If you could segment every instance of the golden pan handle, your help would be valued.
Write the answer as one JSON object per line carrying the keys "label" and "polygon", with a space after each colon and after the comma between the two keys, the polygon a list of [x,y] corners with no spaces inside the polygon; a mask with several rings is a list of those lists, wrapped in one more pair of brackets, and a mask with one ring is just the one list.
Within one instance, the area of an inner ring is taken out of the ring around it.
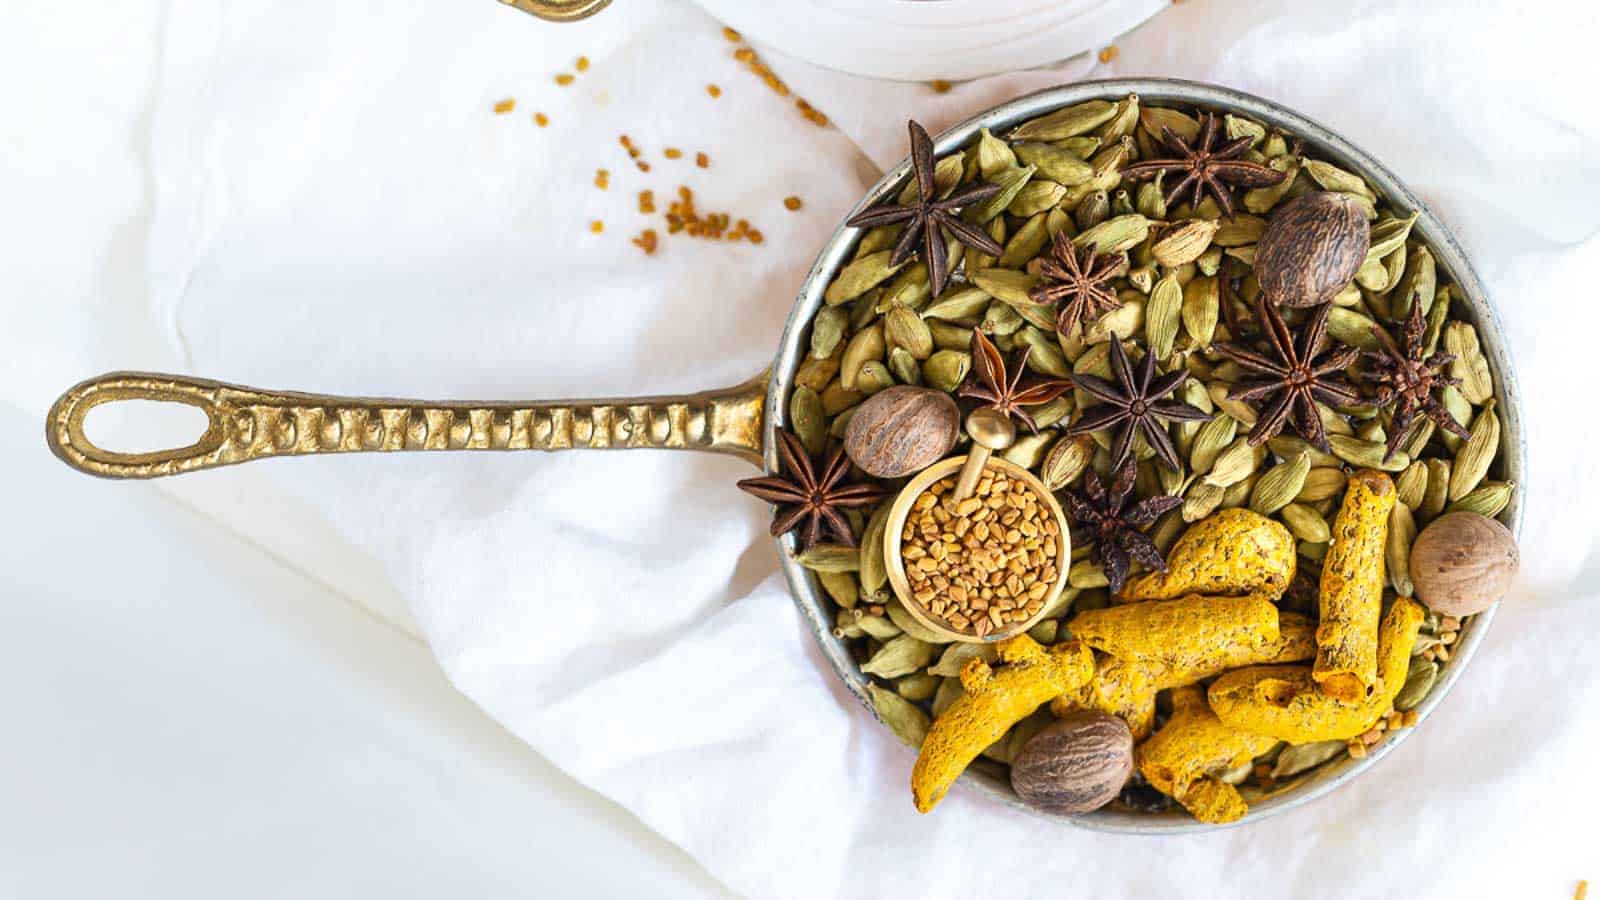
{"label": "golden pan handle", "polygon": [[[84,381],[62,395],[47,414],[46,441],[57,457],[77,470],[100,477],[140,479],[168,476],[271,457],[335,453],[446,450],[687,449],[736,455],[760,467],[763,413],[768,377],[766,372],[736,387],[688,395],[607,400],[528,403],[441,403],[265,391],[198,378],[153,373],[117,372]],[[185,447],[137,453],[114,452],[97,446],[84,434],[84,419],[95,406],[127,400],[175,402],[195,406],[207,414],[207,428],[197,441]]]}
{"label": "golden pan handle", "polygon": [[549,21],[560,22],[570,22],[586,18],[598,12],[609,4],[612,0],[500,0],[500,2]]}

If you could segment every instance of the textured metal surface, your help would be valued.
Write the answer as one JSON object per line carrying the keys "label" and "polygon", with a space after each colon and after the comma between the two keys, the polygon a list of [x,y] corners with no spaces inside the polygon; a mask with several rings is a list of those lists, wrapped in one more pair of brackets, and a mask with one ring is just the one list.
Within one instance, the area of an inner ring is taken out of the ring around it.
{"label": "textured metal surface", "polygon": [[[1270,101],[1214,85],[1166,79],[1121,79],[1079,83],[1043,90],[992,109],[956,125],[936,138],[936,154],[947,154],[972,141],[982,127],[998,131],[1060,107],[1094,99],[1117,99],[1134,92],[1147,102],[1195,104],[1234,111],[1303,138],[1308,152],[1363,175],[1398,212],[1419,211],[1413,234],[1431,246],[1438,264],[1462,289],[1468,318],[1476,324],[1496,381],[1497,409],[1503,418],[1502,459],[1497,476],[1525,486],[1525,442],[1515,379],[1504,334],[1481,284],[1456,241],[1416,195],[1371,156],[1319,124]],[[1405,729],[1392,734],[1360,760],[1350,759],[1319,769],[1313,776],[1251,804],[1249,814],[1224,827],[1199,823],[1181,811],[1154,815],[1107,809],[1076,818],[1041,813],[1021,803],[1002,776],[975,768],[963,775],[960,784],[1029,814],[1101,831],[1157,835],[1209,831],[1257,822],[1321,797],[1375,765],[1417,729]],[[849,259],[860,233],[841,226],[821,251],[791,313],[767,393],[772,414],[767,424],[768,466],[774,465],[771,431],[783,424],[784,404],[796,366],[804,357],[805,326],[822,304],[822,294],[835,272]],[[869,711],[872,707],[865,690],[866,682],[841,639],[834,638],[825,599],[793,558],[794,544],[785,537],[780,540],[784,571],[797,601],[836,674]],[[1430,694],[1418,708],[1419,726],[1446,696],[1478,648],[1495,612],[1491,609],[1473,618],[1463,629],[1455,651]],[[890,198],[909,171],[909,162],[903,162],[885,175],[846,217]],[[1499,518],[1519,533],[1525,490],[1517,490],[1512,505]]]}
{"label": "textured metal surface", "polygon": [[[261,390],[191,377],[122,371],[82,382],[58,398],[47,417],[47,442],[57,457],[76,469],[105,478],[154,478],[273,457],[336,453],[450,450],[682,449],[729,453],[758,463],[766,374],[734,388],[675,397],[526,403],[442,403],[376,398],[354,398]],[[160,401],[193,405],[207,414],[207,428],[199,440],[189,446],[142,453],[119,453],[98,447],[84,434],[84,418],[98,405],[129,400]]]}

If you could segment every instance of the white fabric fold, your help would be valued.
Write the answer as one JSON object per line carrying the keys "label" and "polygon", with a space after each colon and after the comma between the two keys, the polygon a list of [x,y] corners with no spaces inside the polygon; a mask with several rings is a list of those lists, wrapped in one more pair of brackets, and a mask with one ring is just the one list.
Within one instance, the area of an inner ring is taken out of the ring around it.
{"label": "white fabric fold", "polygon": [[[1326,4],[1182,3],[1122,39],[1111,66],[1086,60],[959,85],[946,95],[917,84],[877,83],[770,56],[768,62],[839,127],[819,129],[739,66],[714,22],[681,0],[635,0],[575,26],[546,26],[490,2],[350,4],[173,0],[155,109],[156,218],[147,253],[153,318],[196,374],[271,388],[438,398],[508,399],[680,391],[735,383],[766,366],[812,256],[879,170],[902,157],[906,117],[938,129],[1016,94],[1081,77],[1164,75],[1211,80],[1274,98],[1325,122],[1384,160],[1453,226],[1497,302],[1518,358],[1531,456],[1523,576],[1474,666],[1427,726],[1374,771],[1324,801],[1252,828],[1160,841],[1101,835],[1031,819],[958,790],[930,817],[912,813],[906,785],[911,759],[836,683],[778,579],[765,508],[732,487],[748,470],[735,460],[660,453],[387,456],[258,462],[247,491],[209,506],[264,542],[314,524],[379,564],[457,687],[558,766],[627,807],[741,894],[776,897],[1063,893],[1124,897],[1558,895],[1596,867],[1589,814],[1600,798],[1587,770],[1598,739],[1597,664],[1586,637],[1600,626],[1597,493],[1585,366],[1597,328],[1600,114],[1590,98],[1581,30],[1507,4],[1408,2]],[[636,211],[637,191],[652,188],[661,211],[682,183],[703,211],[727,211],[763,230],[764,245],[689,240]],[[293,498],[271,527],[251,519],[262,491]],[[627,239],[646,226],[662,231],[660,252],[646,258]],[[552,81],[581,52],[593,63],[569,88]],[[625,133],[642,148],[651,172],[636,171],[617,140]],[[503,96],[518,99],[512,115],[489,112]],[[231,472],[188,476],[215,489]],[[609,191],[592,186],[596,168],[610,170]]]}

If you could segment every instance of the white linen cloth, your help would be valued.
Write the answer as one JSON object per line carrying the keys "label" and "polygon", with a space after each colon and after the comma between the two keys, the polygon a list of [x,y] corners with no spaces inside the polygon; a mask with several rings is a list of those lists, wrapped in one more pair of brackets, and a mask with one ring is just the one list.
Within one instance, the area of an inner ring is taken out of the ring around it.
{"label": "white linen cloth", "polygon": [[[1310,807],[1250,828],[1161,840],[1102,835],[1038,821],[957,790],[929,817],[913,813],[906,784],[912,757],[833,681],[777,575],[767,508],[732,487],[748,470],[733,460],[663,453],[451,454],[276,461],[188,477],[213,513],[336,585],[377,564],[384,590],[400,594],[455,685],[558,766],[632,810],[741,894],[780,897],[970,896],[983,892],[1143,897],[1563,896],[1578,877],[1600,877],[1593,826],[1600,666],[1589,639],[1600,623],[1591,378],[1581,375],[1597,333],[1600,126],[1585,12],[1534,14],[1525,4],[1185,2],[1120,40],[1117,60],[983,79],[938,96],[923,85],[872,82],[773,57],[767,61],[838,126],[820,130],[739,67],[713,21],[680,0],[629,0],[580,25],[547,26],[491,3],[172,0],[153,105],[156,218],[147,245],[149,312],[181,366],[196,374],[263,387],[433,398],[511,399],[677,391],[732,384],[766,365],[811,256],[879,170],[904,155],[904,119],[914,116],[935,131],[1009,96],[1079,77],[1170,75],[1214,81],[1277,99],[1327,123],[1390,164],[1454,228],[1496,300],[1517,354],[1531,454],[1521,580],[1471,670],[1423,730],[1365,777]],[[626,240],[644,226],[634,194],[652,187],[662,209],[679,183],[693,187],[699,207],[751,219],[765,245],[698,242],[662,233],[662,250],[647,259]],[[624,132],[642,147],[653,171],[635,172],[617,142]],[[709,170],[661,156],[666,145],[710,153]],[[569,88],[551,80],[581,52],[594,62]],[[320,551],[310,532],[359,549],[357,563]],[[115,323],[85,333],[115,359],[121,334]],[[501,97],[518,98],[513,115],[489,114]],[[608,192],[590,184],[599,167],[612,172]]]}

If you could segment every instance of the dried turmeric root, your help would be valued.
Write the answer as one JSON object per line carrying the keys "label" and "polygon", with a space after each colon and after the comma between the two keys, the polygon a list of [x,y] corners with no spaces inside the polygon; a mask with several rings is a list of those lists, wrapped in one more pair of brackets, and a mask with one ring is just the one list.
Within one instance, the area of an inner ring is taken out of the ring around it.
{"label": "dried turmeric root", "polygon": [[1377,636],[1385,575],[1385,547],[1390,513],[1397,500],[1397,490],[1388,475],[1374,470],[1362,470],[1348,480],[1347,492],[1335,521],[1323,569],[1319,592],[1320,622],[1317,633],[1318,650],[1312,676],[1323,692],[1342,701],[1355,702],[1365,698],[1377,680]]}
{"label": "dried turmeric root", "polygon": [[1158,688],[1144,664],[1134,660],[1124,660],[1105,655],[1097,655],[1094,677],[1074,692],[1060,696],[1050,702],[1053,715],[1061,717],[1078,710],[1095,710],[1119,717],[1127,724],[1135,741],[1146,738],[1153,729]]}
{"label": "dried turmeric root", "polygon": [[1420,604],[1403,597],[1395,601],[1379,628],[1378,641],[1377,683],[1374,690],[1358,701],[1343,701],[1318,689],[1312,667],[1284,665],[1255,666],[1226,673],[1210,685],[1207,700],[1221,721],[1230,726],[1296,744],[1349,739],[1368,731],[1392,708],[1393,702],[1406,680],[1412,650],[1425,614]]}
{"label": "dried turmeric root", "polygon": [[[1264,642],[1249,640],[1208,641],[1204,636],[1215,633],[1204,618],[1194,617],[1181,622],[1177,634],[1169,635],[1169,643],[1158,647],[1156,654],[1125,659],[1098,653],[1095,677],[1075,693],[1056,698],[1050,706],[1057,717],[1079,709],[1097,710],[1125,719],[1136,741],[1147,737],[1152,729],[1158,691],[1191,685],[1244,666],[1311,660],[1315,653],[1314,626],[1306,617],[1291,613],[1277,613],[1278,639]],[[1261,603],[1247,598],[1215,598],[1238,604]],[[1135,609],[1142,606],[1184,604],[1184,600],[1158,604],[1136,604],[1118,609]]]}
{"label": "dried turmeric root", "polygon": [[1174,712],[1162,729],[1136,748],[1135,759],[1140,771],[1153,787],[1178,801],[1199,821],[1214,824],[1236,821],[1247,813],[1249,807],[1235,788],[1211,774],[1243,765],[1273,747],[1277,742],[1276,738],[1249,733],[1224,724],[1207,705],[1205,694],[1199,687],[1190,686],[1172,692]]}
{"label": "dried turmeric root", "polygon": [[969,764],[1017,723],[1054,697],[1075,691],[1091,679],[1094,671],[1093,655],[1089,648],[1076,640],[1046,649],[1024,634],[1000,642],[997,647],[1002,668],[993,669],[981,659],[971,659],[959,674],[965,693],[936,719],[923,742],[911,776],[913,799],[918,812],[930,812]]}
{"label": "dried turmeric root", "polygon": [[1269,599],[1244,596],[1187,596],[1180,599],[1127,604],[1082,612],[1070,620],[1067,627],[1073,636],[1094,649],[1122,659],[1144,662],[1151,672],[1211,667],[1216,659],[1256,655],[1279,640],[1279,613]]}
{"label": "dried turmeric root", "polygon": [[1167,556],[1167,571],[1152,573],[1130,581],[1118,597],[1122,602],[1169,600],[1191,594],[1260,597],[1275,602],[1287,589],[1294,576],[1296,552],[1293,537],[1285,526],[1245,508],[1229,508],[1217,512],[1192,525],[1177,541]]}

